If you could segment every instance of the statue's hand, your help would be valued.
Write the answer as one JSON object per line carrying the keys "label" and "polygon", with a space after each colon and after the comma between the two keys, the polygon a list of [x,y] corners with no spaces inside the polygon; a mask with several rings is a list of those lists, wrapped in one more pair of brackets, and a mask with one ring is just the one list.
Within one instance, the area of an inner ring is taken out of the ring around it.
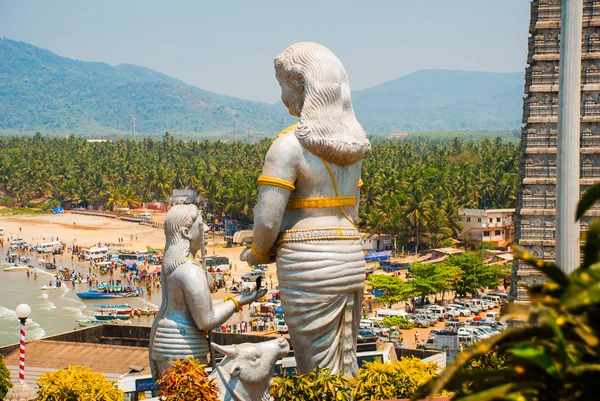
{"label": "statue's hand", "polygon": [[254,290],[242,293],[238,301],[242,305],[247,305],[261,298],[266,295],[267,291],[266,287],[261,289],[254,289]]}
{"label": "statue's hand", "polygon": [[256,266],[274,262],[275,260],[275,255],[272,255],[270,260],[266,261],[261,259],[256,258],[252,253],[250,248],[245,248],[240,255],[240,259],[241,261],[245,261],[250,266]]}
{"label": "statue's hand", "polygon": [[240,255],[240,259],[242,262],[245,261],[250,265],[250,260],[253,256],[250,248],[248,247],[242,251]]}

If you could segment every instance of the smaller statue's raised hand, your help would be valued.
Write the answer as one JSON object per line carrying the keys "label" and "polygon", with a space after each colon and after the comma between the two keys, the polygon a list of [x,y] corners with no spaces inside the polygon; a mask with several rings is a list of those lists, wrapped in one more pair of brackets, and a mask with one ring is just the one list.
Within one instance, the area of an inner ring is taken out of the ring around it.
{"label": "smaller statue's raised hand", "polygon": [[244,292],[240,295],[239,301],[241,305],[247,305],[265,296],[267,292],[267,288],[259,289],[261,288],[256,288],[250,291]]}

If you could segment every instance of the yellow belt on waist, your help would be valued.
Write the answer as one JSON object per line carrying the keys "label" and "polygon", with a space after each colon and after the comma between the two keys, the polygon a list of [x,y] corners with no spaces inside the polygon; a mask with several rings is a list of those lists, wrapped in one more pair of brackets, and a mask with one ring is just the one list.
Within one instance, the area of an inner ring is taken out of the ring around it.
{"label": "yellow belt on waist", "polygon": [[277,244],[296,242],[323,241],[356,240],[360,239],[360,238],[357,228],[337,227],[328,227],[324,228],[302,229],[291,229],[280,233]]}
{"label": "yellow belt on waist", "polygon": [[337,197],[315,198],[293,198],[289,199],[286,207],[289,209],[312,208],[330,208],[335,207],[356,206],[356,196],[347,196],[345,197]]}

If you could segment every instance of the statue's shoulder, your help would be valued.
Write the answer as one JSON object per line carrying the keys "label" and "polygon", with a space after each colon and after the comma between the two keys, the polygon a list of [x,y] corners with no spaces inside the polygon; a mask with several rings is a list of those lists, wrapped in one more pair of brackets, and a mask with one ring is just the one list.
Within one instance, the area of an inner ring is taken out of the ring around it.
{"label": "statue's shoulder", "polygon": [[269,158],[269,154],[278,157],[285,157],[293,159],[300,157],[302,153],[302,146],[294,133],[297,124],[294,124],[281,132],[273,142],[266,157]]}
{"label": "statue's shoulder", "polygon": [[173,277],[177,279],[181,279],[185,280],[191,276],[195,276],[200,272],[202,271],[202,267],[200,263],[189,258],[173,271]]}
{"label": "statue's shoulder", "polygon": [[278,134],[275,138],[273,142],[277,141],[280,138],[285,135],[294,131],[298,124],[298,122],[287,127]]}

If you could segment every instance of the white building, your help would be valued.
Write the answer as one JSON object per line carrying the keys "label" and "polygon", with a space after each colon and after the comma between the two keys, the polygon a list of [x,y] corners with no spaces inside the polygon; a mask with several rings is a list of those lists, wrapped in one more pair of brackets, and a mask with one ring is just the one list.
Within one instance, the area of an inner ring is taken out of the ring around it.
{"label": "white building", "polygon": [[168,203],[170,207],[171,206],[182,204],[193,204],[199,206],[204,206],[204,198],[200,195],[194,190],[190,189],[174,189],[172,195],[169,199]]}
{"label": "white building", "polygon": [[513,217],[515,209],[463,209],[458,212],[460,219],[459,221],[463,228],[459,239],[464,240],[467,236],[472,240],[486,242],[494,242],[497,246],[504,247],[511,241],[514,235],[514,224]]}
{"label": "white building", "polygon": [[374,251],[376,252],[388,250],[392,250],[394,243],[393,236],[386,234],[374,234],[360,233],[361,240],[362,246],[364,251]]}

